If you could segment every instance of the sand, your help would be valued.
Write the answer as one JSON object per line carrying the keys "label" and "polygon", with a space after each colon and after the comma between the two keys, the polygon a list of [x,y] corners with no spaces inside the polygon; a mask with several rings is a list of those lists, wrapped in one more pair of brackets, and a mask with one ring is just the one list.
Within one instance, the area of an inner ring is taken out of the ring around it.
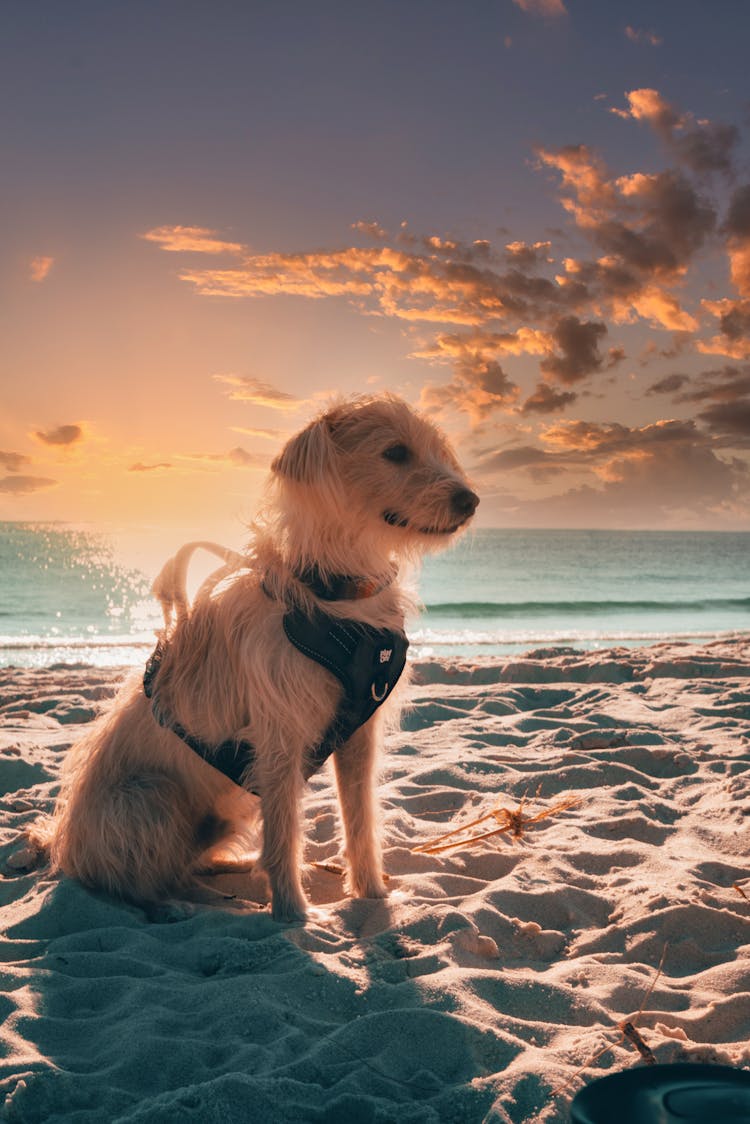
{"label": "sand", "polygon": [[[557,648],[502,660],[418,661],[404,728],[389,738],[380,783],[391,897],[385,902],[347,900],[336,868],[342,861],[330,767],[311,782],[306,801],[309,843],[311,916],[305,927],[276,925],[263,905],[262,886],[248,874],[211,880],[228,894],[227,910],[166,911],[155,918],[51,876],[23,843],[24,825],[51,806],[66,749],[111,697],[121,673],[84,667],[0,671],[1,893],[3,979],[0,1075],[4,1121],[215,1122],[565,1122],[572,1095],[588,1079],[644,1063],[618,1026],[632,1018],[658,1061],[699,1060],[750,1068],[750,639],[694,647],[672,645],[582,653]],[[508,834],[439,854],[415,853],[412,849],[499,806],[535,815],[571,794],[581,801],[532,824],[517,841]]]}

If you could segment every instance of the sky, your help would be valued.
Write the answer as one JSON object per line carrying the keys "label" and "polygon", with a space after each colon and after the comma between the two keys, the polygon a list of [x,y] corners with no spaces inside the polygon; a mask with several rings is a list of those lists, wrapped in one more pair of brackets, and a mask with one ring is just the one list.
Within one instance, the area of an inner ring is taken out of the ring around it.
{"label": "sky", "polygon": [[282,442],[335,395],[392,391],[423,410],[449,434],[481,497],[479,523],[486,526],[748,530],[750,526],[750,90],[747,75],[750,6],[737,0],[613,0],[317,0],[1,1],[0,10],[0,519],[182,528],[197,537],[230,532],[252,517],[271,458]]}

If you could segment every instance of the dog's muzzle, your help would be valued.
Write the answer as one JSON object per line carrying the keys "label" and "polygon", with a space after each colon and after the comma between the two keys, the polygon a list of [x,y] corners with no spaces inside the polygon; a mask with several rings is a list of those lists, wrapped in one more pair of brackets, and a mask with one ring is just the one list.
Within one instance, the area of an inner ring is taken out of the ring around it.
{"label": "dog's muzzle", "polygon": [[[418,528],[419,534],[432,535],[448,535],[454,533],[473,516],[480,501],[478,496],[468,488],[461,487],[455,490],[450,499],[451,512],[460,517],[457,522],[444,527],[435,526]],[[399,512],[387,509],[382,516],[385,522],[394,527],[407,528],[411,525],[410,520]]]}

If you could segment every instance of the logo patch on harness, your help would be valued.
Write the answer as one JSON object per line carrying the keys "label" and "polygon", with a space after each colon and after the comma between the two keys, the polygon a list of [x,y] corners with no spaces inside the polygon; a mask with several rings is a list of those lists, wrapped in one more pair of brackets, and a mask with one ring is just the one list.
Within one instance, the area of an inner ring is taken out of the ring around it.
{"label": "logo patch on harness", "polygon": [[383,664],[389,662],[391,658],[393,649],[381,649],[379,656],[380,663]]}

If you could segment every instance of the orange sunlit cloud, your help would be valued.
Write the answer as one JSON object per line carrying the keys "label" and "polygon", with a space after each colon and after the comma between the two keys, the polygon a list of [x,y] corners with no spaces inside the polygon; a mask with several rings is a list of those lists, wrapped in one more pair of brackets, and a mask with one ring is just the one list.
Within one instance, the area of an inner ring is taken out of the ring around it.
{"label": "orange sunlit cloud", "polygon": [[30,277],[34,282],[41,283],[49,274],[55,263],[55,259],[50,256],[37,256],[32,259],[29,264],[29,273]]}
{"label": "orange sunlit cloud", "polygon": [[236,375],[214,375],[214,380],[231,388],[226,393],[229,398],[233,400],[266,407],[283,412],[296,411],[303,405],[305,401],[285,392],[280,390],[256,378]]}
{"label": "orange sunlit cloud", "polygon": [[562,0],[513,0],[514,4],[528,14],[554,18],[567,15],[567,10]]}
{"label": "orange sunlit cloud", "polygon": [[220,238],[215,231],[200,227],[175,225],[155,228],[141,235],[144,239],[155,243],[168,252],[187,252],[213,254],[239,254],[243,252],[243,245]]}

